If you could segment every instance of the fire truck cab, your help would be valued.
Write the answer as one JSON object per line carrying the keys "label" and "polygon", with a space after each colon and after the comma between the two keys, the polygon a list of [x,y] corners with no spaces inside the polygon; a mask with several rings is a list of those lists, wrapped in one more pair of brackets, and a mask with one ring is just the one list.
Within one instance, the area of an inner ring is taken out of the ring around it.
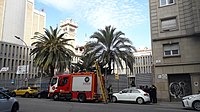
{"label": "fire truck cab", "polygon": [[53,100],[58,100],[62,98],[66,99],[67,100],[78,100],[79,102],[83,102],[87,100],[95,100],[95,101],[103,99],[100,96],[99,82],[100,83],[97,78],[97,75],[93,72],[81,72],[79,73],[65,74],[54,76],[51,80],[48,89],[49,93],[49,97],[55,99]]}

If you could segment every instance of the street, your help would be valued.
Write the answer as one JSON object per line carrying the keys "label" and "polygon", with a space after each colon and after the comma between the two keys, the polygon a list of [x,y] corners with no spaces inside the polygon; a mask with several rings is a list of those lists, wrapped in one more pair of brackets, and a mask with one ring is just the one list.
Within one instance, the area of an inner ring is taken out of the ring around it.
{"label": "street", "polygon": [[139,112],[182,112],[195,111],[193,110],[187,109],[183,109],[182,106],[183,105],[179,102],[163,102],[155,104],[146,104],[140,105],[133,103],[111,103],[107,104],[99,103],[81,103],[73,101],[74,102],[60,101],[54,101],[50,99],[44,99],[30,98],[16,97],[20,104],[20,108],[19,112],[132,112],[130,111]]}

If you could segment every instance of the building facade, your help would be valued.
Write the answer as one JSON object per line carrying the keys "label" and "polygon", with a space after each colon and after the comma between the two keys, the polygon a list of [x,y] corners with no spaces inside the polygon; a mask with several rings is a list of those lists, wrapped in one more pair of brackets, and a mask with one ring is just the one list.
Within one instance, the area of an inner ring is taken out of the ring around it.
{"label": "building facade", "polygon": [[78,24],[71,19],[66,19],[65,21],[61,21],[60,24],[60,28],[63,34],[64,31],[66,33],[65,36],[66,39],[74,39],[70,41],[69,40],[69,44],[73,46],[74,47],[69,48],[74,52],[75,52],[75,47],[76,47],[75,43],[77,28],[78,28]]}
{"label": "building facade", "polygon": [[[35,78],[37,75],[37,70],[33,65],[33,58],[29,54],[32,48],[31,43],[33,42],[31,38],[33,37],[35,32],[39,32],[43,33],[46,23],[46,15],[43,11],[39,11],[35,9],[34,8],[34,0],[1,0],[0,3],[0,57],[0,84],[4,83],[3,84],[8,86],[11,82],[7,80],[13,80],[20,85],[25,81],[27,81],[27,79]],[[21,73],[19,67],[26,67],[26,72],[22,73],[22,70]],[[16,35],[20,39],[15,38]]]}
{"label": "building facade", "polygon": [[149,0],[150,11],[151,29],[152,48],[154,61],[153,60],[154,68],[154,82],[157,87],[157,96],[159,100],[173,101],[180,100],[184,96],[191,94],[197,93],[200,89],[200,55],[199,57],[200,51],[200,1],[198,0]]}
{"label": "building facade", "polygon": [[135,83],[136,87],[147,86],[145,85],[150,86],[151,86],[153,81],[152,76],[152,67],[153,63],[152,50],[147,48],[143,48],[145,49],[138,49],[137,52],[134,52],[135,62],[133,66],[133,75],[128,76],[130,77],[130,82],[135,81]]}
{"label": "building facade", "polygon": [[[114,71],[115,77],[113,74],[108,76],[109,84],[110,82],[113,86],[113,90],[116,92],[120,92],[118,91],[128,87],[134,86],[140,88],[138,87],[149,85],[147,86],[151,86],[153,82],[152,71],[152,61],[153,63],[152,53],[151,49],[145,48],[141,48],[143,49],[137,49],[137,51],[133,53],[134,56],[133,71],[132,73],[129,68],[126,64],[126,61],[122,61],[122,63],[123,69],[117,68],[117,65],[115,65],[115,67]],[[120,76],[116,76],[116,72],[118,75]]]}

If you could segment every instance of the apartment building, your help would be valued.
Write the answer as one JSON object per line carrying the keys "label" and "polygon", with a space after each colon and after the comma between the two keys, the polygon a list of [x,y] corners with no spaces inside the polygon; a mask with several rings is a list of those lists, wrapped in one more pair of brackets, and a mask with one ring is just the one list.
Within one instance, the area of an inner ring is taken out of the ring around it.
{"label": "apartment building", "polygon": [[159,100],[171,101],[175,101],[179,100],[184,96],[191,94],[197,93],[200,89],[200,84],[199,86],[200,80],[200,40],[200,0],[149,0],[150,11],[151,33],[152,44],[153,58],[154,71],[155,75],[154,78],[154,82],[157,88],[157,96]]}
{"label": "apartment building", "polygon": [[[28,79],[35,78],[37,74],[37,70],[33,65],[33,58],[29,54],[32,48],[31,43],[33,42],[31,38],[32,38],[35,32],[44,32],[44,30],[46,23],[46,15],[44,11],[39,11],[34,8],[34,0],[1,0],[0,3],[0,57],[0,81],[1,79],[0,84],[5,82],[2,81],[8,82],[8,80],[17,80],[22,82],[27,80]],[[26,72],[22,71],[20,73],[20,67],[22,68],[26,67]]]}

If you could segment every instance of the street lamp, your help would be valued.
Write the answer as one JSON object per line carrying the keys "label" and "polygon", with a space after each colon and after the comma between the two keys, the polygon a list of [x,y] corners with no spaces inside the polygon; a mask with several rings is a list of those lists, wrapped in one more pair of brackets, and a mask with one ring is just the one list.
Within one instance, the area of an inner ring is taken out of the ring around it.
{"label": "street lamp", "polygon": [[127,55],[126,57],[125,63],[126,65],[126,70],[127,82],[127,87],[129,87],[129,77],[127,73]]}
{"label": "street lamp", "polygon": [[[28,47],[25,41],[20,38],[19,36],[15,36],[15,38],[23,42],[25,45],[27,49],[26,56],[26,63],[25,61],[26,66],[25,73],[25,78],[26,76],[25,83],[27,80],[27,68],[28,62],[27,64],[28,60]],[[26,87],[26,82],[25,85]]]}

